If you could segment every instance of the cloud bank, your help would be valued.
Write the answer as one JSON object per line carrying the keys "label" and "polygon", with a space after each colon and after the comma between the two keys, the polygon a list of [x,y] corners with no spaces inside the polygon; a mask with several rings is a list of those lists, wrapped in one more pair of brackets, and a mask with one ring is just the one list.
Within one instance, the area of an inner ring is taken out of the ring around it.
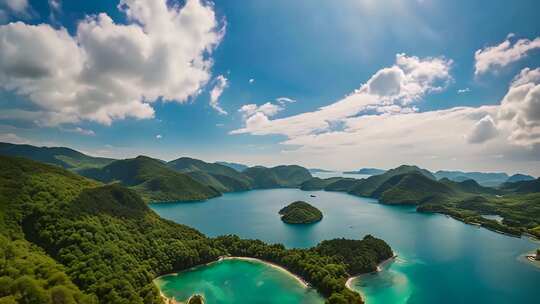
{"label": "cloud bank", "polygon": [[540,37],[538,37],[532,41],[528,39],[520,39],[513,43],[509,40],[515,36],[513,34],[509,34],[505,41],[496,46],[492,46],[477,50],[475,53],[475,75],[480,75],[485,73],[498,71],[500,69],[527,56],[530,51],[540,48]]}
{"label": "cloud bank", "polygon": [[115,120],[130,117],[141,119],[154,117],[154,112],[151,103],[157,100],[183,102],[198,94],[211,77],[212,60],[209,56],[222,39],[224,31],[216,19],[213,7],[198,0],[187,0],[184,6],[168,5],[166,0],[121,0],[117,8],[128,18],[128,24],[118,24],[105,13],[87,17],[79,22],[75,36],[70,35],[65,28],[56,29],[47,24],[33,25],[17,22],[0,26],[0,89],[13,92],[30,100],[38,110],[33,111],[42,125],[55,125],[89,120],[108,125]]}

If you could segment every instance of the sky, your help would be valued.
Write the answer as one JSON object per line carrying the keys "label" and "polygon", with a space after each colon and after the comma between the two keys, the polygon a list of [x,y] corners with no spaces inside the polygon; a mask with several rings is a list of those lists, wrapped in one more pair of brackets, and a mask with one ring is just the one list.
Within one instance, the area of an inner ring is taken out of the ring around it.
{"label": "sky", "polygon": [[0,141],[48,146],[67,146],[92,155],[119,158],[146,155],[167,160],[188,156],[210,161],[232,161],[252,165],[297,164],[312,168],[351,170],[364,167],[389,168],[411,163],[432,170],[456,170],[540,174],[540,1],[468,0],[380,0],[301,1],[181,0],[0,0]]}

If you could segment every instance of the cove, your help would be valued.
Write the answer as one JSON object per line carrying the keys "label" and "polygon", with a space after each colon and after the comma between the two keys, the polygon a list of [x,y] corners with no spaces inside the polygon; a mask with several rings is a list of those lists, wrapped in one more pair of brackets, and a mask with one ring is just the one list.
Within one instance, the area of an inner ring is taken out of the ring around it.
{"label": "cove", "polygon": [[[363,198],[337,192],[313,191],[303,191],[296,189],[272,189],[233,193],[202,202],[155,203],[150,205],[160,216],[193,227],[210,236],[236,234],[244,238],[256,238],[273,243],[282,243],[288,247],[311,247],[323,240],[341,237],[358,239],[367,234],[371,234],[388,242],[400,257],[396,261],[386,266],[384,271],[376,274],[363,276],[353,282],[352,287],[359,290],[366,298],[369,304],[382,303],[533,303],[538,300],[537,290],[540,279],[540,269],[519,260],[522,254],[536,249],[540,244],[525,238],[514,238],[460,222],[444,215],[417,213],[414,207],[381,205],[374,199]],[[323,221],[307,226],[296,226],[283,223],[277,213],[282,207],[295,200],[304,200],[321,210],[324,215]]]}
{"label": "cove", "polygon": [[156,279],[155,282],[165,296],[181,301],[185,301],[195,293],[203,295],[207,303],[219,303],[226,304],[241,303],[296,304],[312,304],[324,303],[324,299],[312,288],[306,288],[292,276],[284,271],[275,268],[261,261],[249,260],[227,259],[194,268],[190,270],[176,274],[163,276]]}

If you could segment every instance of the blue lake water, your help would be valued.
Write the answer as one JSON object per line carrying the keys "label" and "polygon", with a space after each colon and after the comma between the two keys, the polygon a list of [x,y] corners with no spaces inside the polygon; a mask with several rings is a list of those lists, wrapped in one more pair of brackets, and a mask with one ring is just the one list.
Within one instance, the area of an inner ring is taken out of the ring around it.
{"label": "blue lake water", "polygon": [[[210,236],[226,234],[236,234],[244,238],[257,238],[268,242],[282,243],[289,247],[311,247],[325,239],[340,237],[360,239],[367,233],[386,240],[400,257],[378,274],[363,276],[353,282],[353,287],[358,290],[367,298],[368,304],[399,303],[538,303],[538,293],[540,289],[540,269],[521,261],[520,255],[537,248],[540,244],[525,238],[514,238],[463,223],[439,214],[426,214],[416,213],[414,207],[387,206],[379,204],[376,200],[357,197],[343,193],[319,191],[302,191],[295,189],[272,189],[233,193],[202,202],[157,203],[150,206],[162,217],[191,226]],[[277,211],[294,200],[305,200],[320,209],[324,215],[323,221],[307,226],[287,225],[281,221]]]}

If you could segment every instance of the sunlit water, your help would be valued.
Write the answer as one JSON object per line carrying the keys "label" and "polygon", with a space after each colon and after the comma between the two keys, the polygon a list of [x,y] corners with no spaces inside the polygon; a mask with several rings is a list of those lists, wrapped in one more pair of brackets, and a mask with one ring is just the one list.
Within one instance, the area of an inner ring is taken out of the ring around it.
{"label": "sunlit water", "polygon": [[240,303],[297,304],[312,304],[324,303],[324,299],[312,288],[306,288],[289,274],[263,263],[255,261],[225,260],[203,266],[175,275],[169,275],[158,278],[156,282],[162,292],[167,296],[183,302],[195,293],[203,295],[207,303],[231,304]]}
{"label": "sunlit water", "polygon": [[[151,204],[152,208],[163,217],[194,227],[208,235],[236,234],[244,238],[255,238],[274,243],[278,242],[290,247],[311,247],[325,239],[340,237],[360,239],[367,233],[386,240],[400,257],[378,274],[363,276],[353,282],[353,286],[366,296],[369,304],[386,303],[537,303],[540,278],[540,269],[520,261],[519,256],[540,246],[540,244],[525,238],[514,238],[462,223],[443,215],[417,213],[413,207],[385,206],[372,199],[361,198],[343,193],[319,191],[302,191],[295,189],[271,189],[226,194],[220,197],[203,202]],[[323,221],[307,226],[289,225],[282,222],[278,214],[279,209],[295,200],[305,200],[320,209],[324,215]]]}

